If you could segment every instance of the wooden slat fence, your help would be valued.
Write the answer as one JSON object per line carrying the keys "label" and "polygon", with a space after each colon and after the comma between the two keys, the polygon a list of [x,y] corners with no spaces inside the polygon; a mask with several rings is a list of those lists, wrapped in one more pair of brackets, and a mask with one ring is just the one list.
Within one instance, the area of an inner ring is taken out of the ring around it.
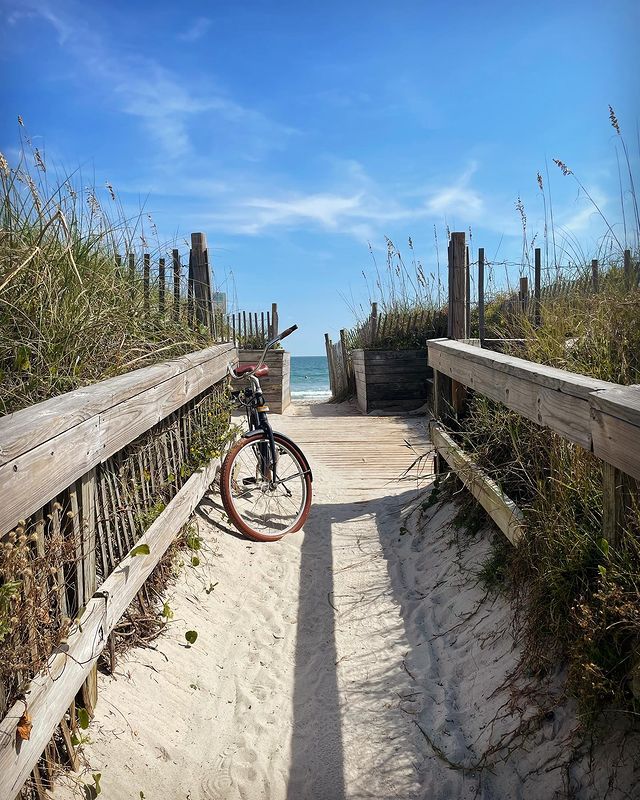
{"label": "wooden slat fence", "polygon": [[[628,290],[636,289],[640,284],[640,265],[633,260],[631,250],[624,250],[622,267],[616,266],[603,269],[598,259],[593,259],[588,268],[577,268],[573,266],[555,267],[556,276],[543,286],[541,276],[541,248],[535,248],[533,292],[529,283],[529,277],[524,275],[519,278],[519,290],[500,301],[500,310],[504,315],[515,317],[523,314],[532,318],[536,325],[540,325],[540,305],[558,299],[605,292],[621,285]],[[484,294],[484,285],[480,293],[483,307],[488,301]],[[484,312],[479,323],[482,329],[484,321]],[[484,340],[484,335],[480,333],[480,338]]]}
{"label": "wooden slat fence", "polygon": [[[205,233],[191,233],[191,247],[185,257],[176,247],[164,256],[153,257],[149,252],[117,254],[115,258],[118,273],[123,281],[129,284],[132,298],[138,293],[145,315],[156,315],[160,318],[169,317],[177,321],[183,318],[190,326],[206,328],[213,340],[221,342],[231,340],[225,311],[216,307],[213,302],[212,285],[212,267]],[[122,267],[126,262],[127,270]]]}
{"label": "wooden slat fence", "polygon": [[274,338],[279,332],[278,304],[273,303],[270,311],[239,311],[226,315],[225,323],[230,341],[235,342],[238,347],[244,349],[262,349],[270,339]]}
{"label": "wooden slat fence", "polygon": [[[0,483],[4,503],[0,506],[1,569],[9,609],[20,617],[20,625],[8,625],[0,642],[0,797],[15,799],[28,778],[28,796],[43,797],[59,761],[78,767],[70,732],[77,729],[77,702],[91,715],[97,699],[96,662],[113,637],[122,616],[136,596],[141,613],[149,615],[152,601],[144,583],[213,479],[217,465],[211,442],[211,418],[227,412],[222,390],[228,362],[238,357],[232,344],[218,344],[197,353],[137,371],[49,400],[0,419]],[[33,726],[28,741],[17,735],[17,725],[27,710]]]}
{"label": "wooden slat fence", "polygon": [[345,338],[349,350],[362,349],[378,349],[382,350],[401,349],[416,349],[423,348],[427,339],[446,335],[447,327],[447,314],[445,310],[429,309],[416,309],[398,312],[378,313],[377,303],[372,303],[371,312],[367,320],[350,330],[345,331]]}
{"label": "wooden slat fence", "polygon": [[416,309],[403,312],[392,312],[379,314],[377,303],[373,302],[369,316],[365,321],[352,329],[341,329],[339,342],[334,343],[325,333],[325,347],[327,355],[332,395],[335,399],[342,399],[355,393],[355,376],[352,355],[354,351],[367,350],[398,350],[423,349],[427,339],[445,334],[447,327],[447,312],[431,309]]}

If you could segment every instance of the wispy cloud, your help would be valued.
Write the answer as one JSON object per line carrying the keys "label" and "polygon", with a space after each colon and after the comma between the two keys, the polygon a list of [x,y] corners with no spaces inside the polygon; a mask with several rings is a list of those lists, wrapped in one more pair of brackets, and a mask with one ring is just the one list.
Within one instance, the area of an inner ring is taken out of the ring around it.
{"label": "wispy cloud", "polygon": [[[593,231],[596,227],[599,231],[602,226],[602,218],[593,203],[587,197],[582,197],[578,204],[583,207],[568,211],[560,219],[560,226],[566,231],[572,234],[581,234]],[[607,204],[607,198],[604,193],[597,189],[591,189],[590,193],[593,199],[604,214]]]}
{"label": "wispy cloud", "polygon": [[435,216],[447,217],[452,216],[458,219],[468,219],[471,223],[479,220],[485,211],[485,204],[483,198],[478,190],[471,186],[471,179],[477,168],[475,163],[450,185],[441,187],[428,198],[426,206],[429,213]]}
{"label": "wispy cloud", "polygon": [[[238,185],[232,188],[227,185],[223,193],[214,192],[208,195],[209,212],[206,217],[206,223],[227,234],[255,235],[275,233],[284,230],[306,229],[345,234],[364,242],[380,236],[387,229],[400,223],[409,230],[428,220],[439,224],[448,219],[464,221],[465,225],[477,222],[487,212],[487,203],[478,190],[469,185],[476,165],[465,171],[450,183],[434,185],[419,192],[404,193],[397,187],[393,190],[375,181],[357,161],[344,163],[342,186],[308,193],[294,190],[269,193],[255,187]],[[493,218],[499,226],[499,214],[493,214]],[[193,191],[197,194],[198,186],[192,186]]]}
{"label": "wispy cloud", "polygon": [[213,23],[211,19],[206,17],[199,17],[194,20],[186,30],[178,35],[178,39],[184,42],[194,42],[204,37],[211,27]]}
{"label": "wispy cloud", "polygon": [[[49,23],[57,33],[59,42],[81,67],[78,74],[100,82],[106,97],[123,113],[138,119],[145,127],[151,140],[160,145],[162,158],[175,160],[190,155],[193,150],[191,131],[196,125],[215,130],[216,124],[232,127],[245,148],[247,158],[256,158],[268,151],[270,143],[278,148],[295,130],[272,120],[259,111],[245,106],[230,97],[209,79],[195,88],[187,78],[183,79],[153,59],[117,50],[95,24],[90,26],[67,4],[53,4],[46,0],[24,0],[19,6],[15,5],[6,18],[13,26],[37,17]],[[211,23],[208,18],[200,17],[180,36],[189,41],[194,41],[205,34]],[[152,160],[152,154],[147,152],[146,157]]]}
{"label": "wispy cloud", "polygon": [[73,31],[73,27],[64,20],[64,18],[54,12],[48,5],[44,5],[34,2],[32,3],[26,2],[19,7],[10,10],[6,17],[6,21],[7,25],[13,27],[25,21],[41,18],[52,26],[58,35],[58,40],[59,44],[64,45],[67,40],[71,38]]}

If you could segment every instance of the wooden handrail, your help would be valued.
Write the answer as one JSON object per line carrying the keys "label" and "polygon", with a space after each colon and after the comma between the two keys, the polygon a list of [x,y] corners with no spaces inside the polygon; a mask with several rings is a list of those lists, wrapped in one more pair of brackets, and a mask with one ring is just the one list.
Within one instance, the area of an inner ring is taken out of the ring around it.
{"label": "wooden handrail", "polygon": [[141,369],[49,400],[0,419],[0,496],[0,535],[4,534],[86,473],[193,398],[223,378],[228,362],[236,358],[235,347],[225,342],[171,361]]}
{"label": "wooden handrail", "polygon": [[503,404],[527,418],[552,430],[570,441],[574,442],[633,477],[640,478],[640,387],[620,385],[480,348],[458,341],[442,339],[428,341],[429,362],[433,369]]}
{"label": "wooden handrail", "polygon": [[429,426],[431,439],[438,452],[447,462],[512,544],[516,545],[521,540],[524,530],[524,520],[522,512],[512,500],[508,498],[496,482],[486,475],[450,436],[440,424],[432,420]]}

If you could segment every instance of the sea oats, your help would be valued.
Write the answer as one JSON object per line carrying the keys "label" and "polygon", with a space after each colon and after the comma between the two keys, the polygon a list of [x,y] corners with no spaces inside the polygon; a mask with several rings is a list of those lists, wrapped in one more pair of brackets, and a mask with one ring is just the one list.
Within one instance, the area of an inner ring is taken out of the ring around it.
{"label": "sea oats", "polygon": [[44,172],[46,172],[46,166],[38,149],[39,148],[35,148],[34,153],[34,158],[36,167],[40,169]]}
{"label": "sea oats", "polygon": [[573,174],[572,171],[565,163],[558,159],[553,159],[554,163],[560,168],[563,174],[563,175],[567,176],[568,175]]}
{"label": "sea oats", "polygon": [[619,124],[616,116],[612,106],[609,104],[609,116],[612,126],[616,131],[618,135],[621,135]]}

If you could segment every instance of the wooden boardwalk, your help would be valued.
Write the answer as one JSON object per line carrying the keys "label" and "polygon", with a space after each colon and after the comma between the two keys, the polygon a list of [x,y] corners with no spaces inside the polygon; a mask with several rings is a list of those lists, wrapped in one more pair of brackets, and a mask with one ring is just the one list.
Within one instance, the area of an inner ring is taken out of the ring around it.
{"label": "wooden boardwalk", "polygon": [[291,437],[303,450],[310,462],[314,473],[330,469],[340,480],[341,492],[364,499],[398,494],[414,487],[422,487],[433,478],[432,446],[429,440],[424,416],[397,415],[391,416],[363,416],[354,403],[331,404],[325,403],[314,405],[292,405],[282,416],[271,415],[272,426]]}

